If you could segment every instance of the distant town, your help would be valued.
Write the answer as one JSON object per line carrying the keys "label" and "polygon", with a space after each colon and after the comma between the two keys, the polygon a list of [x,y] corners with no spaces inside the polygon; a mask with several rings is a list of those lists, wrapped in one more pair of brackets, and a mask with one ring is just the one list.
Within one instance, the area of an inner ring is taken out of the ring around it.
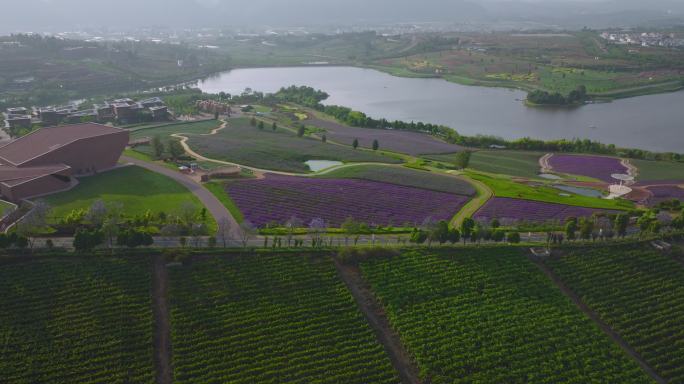
{"label": "distant town", "polygon": [[605,40],[613,43],[625,45],[638,45],[644,47],[655,47],[676,48],[680,48],[684,47],[684,38],[679,37],[673,33],[644,32],[640,33],[630,32],[603,32],[600,36]]}

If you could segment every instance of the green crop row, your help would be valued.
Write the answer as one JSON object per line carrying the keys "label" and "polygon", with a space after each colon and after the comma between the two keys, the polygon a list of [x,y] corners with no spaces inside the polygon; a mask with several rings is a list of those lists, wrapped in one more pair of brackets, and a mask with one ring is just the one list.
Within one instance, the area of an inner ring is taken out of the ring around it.
{"label": "green crop row", "polygon": [[47,260],[0,266],[0,383],[154,383],[153,347],[152,338],[153,321],[151,308],[149,263],[141,261],[130,261],[119,259],[91,259],[87,260]]}
{"label": "green crop row", "polygon": [[293,256],[280,255],[259,257],[250,256],[211,260],[171,270],[171,305],[174,377],[177,383],[200,383],[219,382],[242,383],[271,383],[284,382],[307,383],[395,383],[399,381],[382,347],[378,342],[343,283],[338,278],[330,259],[313,259],[297,255]]}
{"label": "green crop row", "polygon": [[607,323],[663,377],[673,383],[684,383],[684,268],[668,256],[650,250],[612,247],[614,248],[600,248],[585,252],[575,252],[556,259],[552,259],[548,263],[567,285],[573,290]]}
{"label": "green crop row", "polygon": [[651,382],[643,372],[558,290],[546,276],[516,249],[445,251],[446,252],[412,251],[391,259],[363,261],[361,268],[364,276],[385,308],[392,327],[398,332],[403,343],[418,365],[422,379],[434,383],[584,383],[595,382],[628,383]]}

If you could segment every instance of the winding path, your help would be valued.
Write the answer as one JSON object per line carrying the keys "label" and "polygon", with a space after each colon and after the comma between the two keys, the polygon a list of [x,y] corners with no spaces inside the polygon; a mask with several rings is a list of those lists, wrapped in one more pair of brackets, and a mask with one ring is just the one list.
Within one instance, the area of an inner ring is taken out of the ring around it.
{"label": "winding path", "polygon": [[200,200],[214,218],[217,224],[227,221],[230,225],[230,238],[239,240],[241,233],[239,225],[235,219],[221,202],[208,190],[188,176],[160,165],[137,159],[123,155],[120,160],[169,177],[184,186]]}
{"label": "winding path", "polygon": [[465,219],[471,217],[494,196],[493,190],[485,184],[477,180],[461,175],[452,173],[451,174],[462,179],[471,184],[476,188],[477,192],[476,196],[467,202],[452,220],[452,226],[455,228],[459,228]]}

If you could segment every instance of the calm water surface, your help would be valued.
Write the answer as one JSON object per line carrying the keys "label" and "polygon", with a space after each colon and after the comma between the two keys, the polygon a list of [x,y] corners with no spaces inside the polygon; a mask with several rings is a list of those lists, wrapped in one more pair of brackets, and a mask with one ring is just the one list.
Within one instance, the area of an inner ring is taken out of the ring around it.
{"label": "calm water surface", "polygon": [[274,92],[283,86],[306,85],[323,90],[332,95],[325,103],[347,106],[364,112],[373,117],[411,121],[420,121],[447,125],[466,135],[484,134],[500,136],[508,139],[530,137],[543,139],[574,138],[587,138],[626,147],[634,147],[657,151],[684,152],[684,92],[645,96],[567,109],[528,108],[521,103],[526,94],[520,91],[498,88],[464,86],[439,79],[420,79],[395,77],[375,70],[347,67],[291,67],[242,69],[226,72],[200,82],[199,86],[203,91],[215,93],[222,91],[235,94],[249,88],[263,92]]}

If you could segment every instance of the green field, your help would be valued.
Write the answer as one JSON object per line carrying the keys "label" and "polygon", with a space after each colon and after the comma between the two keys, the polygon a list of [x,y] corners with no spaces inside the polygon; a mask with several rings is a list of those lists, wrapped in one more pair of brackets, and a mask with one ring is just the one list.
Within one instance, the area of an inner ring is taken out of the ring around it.
{"label": "green field", "polygon": [[629,161],[638,168],[638,173],[637,180],[641,182],[650,181],[684,180],[684,162],[676,162],[654,161],[630,159]]}
{"label": "green field", "polygon": [[117,258],[86,258],[55,259],[0,265],[0,379],[1,383],[155,383],[152,334],[153,326],[150,292],[150,272],[148,258],[134,260]]}
{"label": "green field", "polygon": [[[475,170],[490,173],[529,178],[537,178],[540,171],[539,159],[545,153],[537,152],[495,150],[474,151],[471,156],[469,167]],[[433,155],[427,156],[428,159],[450,163],[453,163],[455,155]]]}
{"label": "green field", "polygon": [[569,196],[561,196],[560,193],[567,193],[547,186],[532,186],[515,182],[505,176],[491,175],[470,171],[466,171],[467,176],[482,182],[488,186],[493,190],[496,197],[506,197],[570,205],[601,209],[618,210],[628,210],[633,208],[634,204],[629,201],[620,199],[614,200],[601,199],[573,194]]}
{"label": "green field", "polygon": [[208,190],[226,207],[233,217],[238,223],[242,223],[244,220],[244,216],[240,210],[227,193],[225,187],[226,182],[215,181],[203,184],[206,189]]}
{"label": "green field", "polygon": [[295,255],[251,255],[242,257],[218,258],[194,263],[190,266],[170,269],[171,287],[170,292],[172,327],[174,379],[175,383],[207,383],[211,382],[252,383],[399,383],[398,379],[383,348],[379,343],[344,284],[339,279],[331,260],[326,257]]}
{"label": "green field", "polygon": [[324,178],[342,178],[361,179],[395,184],[425,189],[437,191],[465,195],[474,195],[476,191],[468,182],[453,176],[425,171],[419,171],[403,167],[375,165],[361,165],[357,166],[341,168],[318,176]]}
{"label": "green field", "polygon": [[[118,202],[123,204],[123,214],[127,217],[144,214],[148,210],[155,214],[161,212],[169,214],[177,211],[183,203],[190,202],[196,205],[199,212],[203,205],[194,195],[183,186],[168,177],[134,166],[128,166],[93,176],[80,179],[80,184],[72,190],[49,196],[44,199],[52,208],[51,215],[54,221],[58,221],[74,210],[81,209],[88,209],[94,201],[99,200],[106,202]],[[209,228],[215,228],[215,224],[210,216]]]}
{"label": "green field", "polygon": [[369,151],[357,150],[344,146],[323,143],[319,140],[305,137],[299,137],[289,130],[281,128],[274,132],[268,127],[263,130],[250,126],[248,118],[234,118],[229,121],[229,126],[215,135],[210,136],[190,135],[188,143],[193,150],[209,158],[236,163],[262,169],[303,173],[308,172],[308,167],[303,163],[308,160],[330,160],[348,162],[368,162],[399,163],[398,159],[391,157],[373,153]]}
{"label": "green field", "polygon": [[672,383],[684,383],[684,267],[669,256],[651,250],[632,247],[612,247],[594,250],[573,252],[551,259],[547,262],[566,284],[615,331],[651,366],[664,378]]}
{"label": "green field", "polygon": [[490,249],[434,252],[426,251],[412,251],[390,259],[373,259],[361,263],[361,271],[385,309],[391,325],[419,366],[421,378],[428,383],[650,383],[649,379],[633,361],[572,304],[546,276],[516,248],[495,248]]}

